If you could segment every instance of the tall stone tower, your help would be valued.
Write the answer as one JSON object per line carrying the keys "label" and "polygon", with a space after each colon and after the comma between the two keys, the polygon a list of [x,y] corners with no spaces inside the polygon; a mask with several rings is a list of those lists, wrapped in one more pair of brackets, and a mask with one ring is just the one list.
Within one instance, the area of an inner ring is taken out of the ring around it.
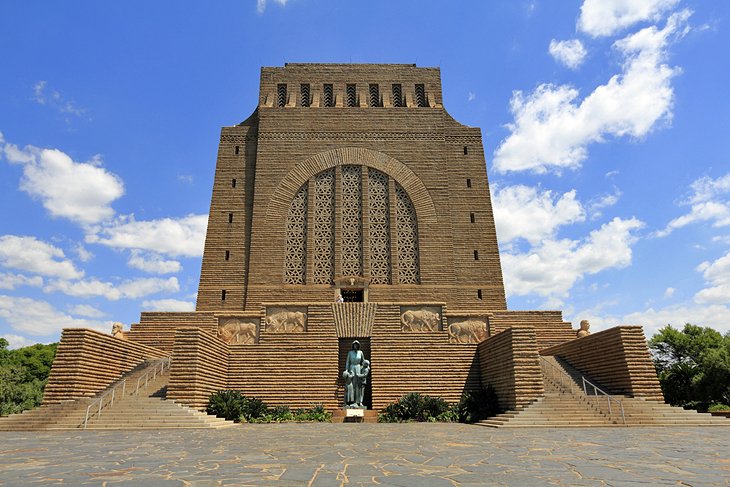
{"label": "tall stone tower", "polygon": [[347,64],[287,64],[282,68],[262,67],[258,108],[244,123],[222,129],[197,304],[197,311],[236,311],[259,310],[263,302],[331,301],[339,291],[347,301],[380,302],[444,302],[449,310],[493,311],[506,309],[506,305],[480,129],[460,125],[444,109],[439,69],[400,65]]}

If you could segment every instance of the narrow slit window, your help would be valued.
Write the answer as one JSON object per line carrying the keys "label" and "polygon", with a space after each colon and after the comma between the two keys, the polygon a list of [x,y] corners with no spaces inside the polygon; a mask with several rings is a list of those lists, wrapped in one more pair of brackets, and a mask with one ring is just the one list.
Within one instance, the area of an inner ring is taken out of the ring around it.
{"label": "narrow slit window", "polygon": [[300,102],[302,107],[309,107],[311,103],[310,92],[310,84],[300,84],[300,98],[301,98]]}
{"label": "narrow slit window", "polygon": [[346,99],[348,107],[357,107],[357,92],[355,84],[347,84],[346,89]]}
{"label": "narrow slit window", "polygon": [[369,84],[369,107],[379,107],[380,105],[379,84]]}
{"label": "narrow slit window", "polygon": [[239,153],[239,146],[235,146],[235,154],[238,155]]}
{"label": "narrow slit window", "polygon": [[225,259],[227,262],[230,258],[230,252],[231,251],[227,250],[225,252]]}
{"label": "narrow slit window", "polygon": [[323,103],[324,107],[334,107],[334,103],[333,84],[324,84],[323,89]]}
{"label": "narrow slit window", "polygon": [[226,291],[225,289],[221,291],[221,300],[224,301],[225,301],[226,297]]}
{"label": "narrow slit window", "polygon": [[280,107],[285,107],[287,102],[287,85],[285,84],[278,84],[277,89],[277,106]]}
{"label": "narrow slit window", "polygon": [[475,223],[475,215],[472,211],[472,213],[470,213],[470,221],[471,223]]}
{"label": "narrow slit window", "polygon": [[233,213],[229,213],[228,216],[228,223],[232,223],[233,221]]}
{"label": "narrow slit window", "polygon": [[465,146],[463,148],[463,153],[464,155],[468,155],[468,148],[469,147]]}
{"label": "narrow slit window", "polygon": [[467,178],[466,181],[466,186],[467,188],[471,188],[471,179]]}
{"label": "narrow slit window", "polygon": [[392,107],[403,107],[402,87],[401,84],[392,84]]}
{"label": "narrow slit window", "polygon": [[477,291],[477,298],[481,300],[482,298],[482,291],[483,290],[479,289]]}
{"label": "narrow slit window", "polygon": [[478,250],[474,250],[473,252],[474,256],[474,260],[479,260],[479,255]]}
{"label": "narrow slit window", "polygon": [[234,188],[236,187],[236,184],[237,182],[235,178],[231,180],[231,187]]}
{"label": "narrow slit window", "polygon": [[426,97],[425,88],[423,84],[416,84],[415,89],[416,103],[418,107],[427,107],[427,102]]}

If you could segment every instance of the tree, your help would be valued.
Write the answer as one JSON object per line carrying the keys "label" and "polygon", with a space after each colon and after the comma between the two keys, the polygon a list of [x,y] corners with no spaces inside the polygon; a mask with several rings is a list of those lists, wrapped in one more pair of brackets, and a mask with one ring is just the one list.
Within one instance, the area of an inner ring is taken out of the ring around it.
{"label": "tree", "polygon": [[649,346],[652,351],[663,392],[667,401],[674,405],[698,405],[704,407],[713,403],[730,403],[730,332],[724,335],[708,327],[697,326],[687,323],[681,332],[668,324],[650,339]]}
{"label": "tree", "polygon": [[57,344],[44,345],[40,344],[15,350],[8,350],[8,344],[7,340],[0,338],[0,415],[16,413],[39,406],[55,354]]}

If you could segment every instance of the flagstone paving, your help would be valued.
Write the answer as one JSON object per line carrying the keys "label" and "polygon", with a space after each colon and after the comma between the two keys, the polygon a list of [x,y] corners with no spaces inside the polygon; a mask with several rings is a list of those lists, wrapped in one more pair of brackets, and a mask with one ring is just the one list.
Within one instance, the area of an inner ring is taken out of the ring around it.
{"label": "flagstone paving", "polygon": [[497,430],[474,426],[446,424],[277,424],[269,425],[243,425],[221,430],[188,430],[0,433],[0,485],[206,486],[211,485],[319,486],[366,485],[429,487],[461,485],[566,486],[635,486],[676,485],[707,486],[730,485],[730,436],[726,428],[698,427],[667,428],[663,427],[573,429]]}

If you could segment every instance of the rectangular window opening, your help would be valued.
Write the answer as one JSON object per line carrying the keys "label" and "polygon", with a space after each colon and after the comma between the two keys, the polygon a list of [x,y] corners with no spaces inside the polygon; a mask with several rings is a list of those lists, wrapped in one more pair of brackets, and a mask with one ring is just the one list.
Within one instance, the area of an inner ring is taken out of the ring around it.
{"label": "rectangular window opening", "polygon": [[285,107],[287,102],[287,85],[285,84],[278,84],[277,87],[277,106],[280,107]]}
{"label": "rectangular window opening", "polygon": [[239,146],[235,146],[235,154],[238,155],[239,153]]}
{"label": "rectangular window opening", "polygon": [[236,185],[237,182],[235,178],[233,180],[232,178],[231,185],[233,189],[234,187],[235,189]]}
{"label": "rectangular window opening", "polygon": [[474,260],[479,260],[479,257],[478,250],[474,250],[473,253],[474,251]]}
{"label": "rectangular window opening", "polygon": [[346,97],[347,107],[357,107],[357,93],[355,84],[347,84],[346,89]]}
{"label": "rectangular window opening", "polygon": [[323,107],[334,107],[334,103],[333,84],[323,84]]}
{"label": "rectangular window opening", "polygon": [[477,298],[481,300],[482,298],[482,291],[483,290],[479,289],[477,291]]}
{"label": "rectangular window opening", "polygon": [[471,188],[471,179],[467,178],[466,181],[466,186],[467,188]]}
{"label": "rectangular window opening", "polygon": [[224,301],[225,301],[226,297],[226,291],[225,289],[221,291],[221,300]]}
{"label": "rectangular window opening", "polygon": [[381,107],[380,103],[379,86],[378,84],[369,84],[369,107]]}
{"label": "rectangular window opening", "polygon": [[311,103],[310,92],[310,84],[300,84],[301,106],[304,107],[309,107]]}
{"label": "rectangular window opening", "polygon": [[425,91],[425,86],[422,84],[416,84],[415,87],[416,103],[418,107],[427,107],[427,101]]}
{"label": "rectangular window opening", "polygon": [[464,155],[468,155],[468,148],[469,147],[465,146],[463,148],[463,153]]}
{"label": "rectangular window opening", "polygon": [[225,259],[227,262],[230,258],[230,252],[231,251],[227,250],[225,252]]}
{"label": "rectangular window opening", "polygon": [[229,213],[228,216],[228,223],[232,223],[233,221],[233,213]]}
{"label": "rectangular window opening", "polygon": [[402,87],[401,84],[392,84],[392,103],[393,107],[403,107]]}
{"label": "rectangular window opening", "polygon": [[470,213],[470,221],[471,223],[475,223],[475,215],[474,213]]}

